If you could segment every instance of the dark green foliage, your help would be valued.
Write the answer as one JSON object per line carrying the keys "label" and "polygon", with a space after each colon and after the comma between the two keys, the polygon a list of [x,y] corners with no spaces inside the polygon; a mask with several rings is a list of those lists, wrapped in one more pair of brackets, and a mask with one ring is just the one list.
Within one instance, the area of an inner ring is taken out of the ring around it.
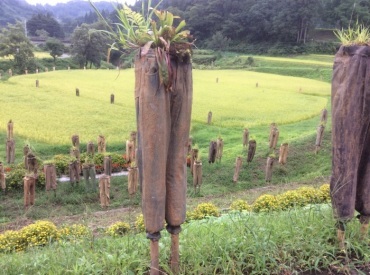
{"label": "dark green foliage", "polygon": [[27,21],[27,27],[28,33],[32,36],[37,36],[37,31],[39,30],[43,30],[47,32],[50,37],[60,38],[64,38],[64,33],[62,29],[60,24],[54,19],[50,13],[44,14],[39,13],[34,15]]}
{"label": "dark green foliage", "polygon": [[56,57],[60,57],[64,52],[64,48],[65,48],[63,43],[59,40],[55,39],[50,39],[46,41],[46,50],[47,48],[50,52],[50,54],[53,58],[54,62],[55,65]]}

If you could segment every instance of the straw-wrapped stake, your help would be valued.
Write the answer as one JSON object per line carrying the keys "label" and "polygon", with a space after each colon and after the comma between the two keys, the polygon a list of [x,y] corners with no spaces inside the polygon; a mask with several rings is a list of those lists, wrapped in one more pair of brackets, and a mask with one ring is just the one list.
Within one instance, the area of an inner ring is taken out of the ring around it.
{"label": "straw-wrapped stake", "polygon": [[243,147],[247,147],[248,146],[249,138],[249,131],[246,127],[243,132]]}
{"label": "straw-wrapped stake", "polygon": [[110,176],[111,176],[112,172],[112,160],[111,156],[105,156],[104,159],[104,174]]}
{"label": "straw-wrapped stake", "polygon": [[2,162],[0,162],[0,186],[3,192],[7,191],[6,190],[6,182],[5,178],[4,167]]}
{"label": "straw-wrapped stake", "polygon": [[29,152],[30,154],[31,150],[28,144],[26,144],[23,148],[24,165],[24,168],[27,169],[28,169],[27,160],[27,156]]}
{"label": "straw-wrapped stake", "polygon": [[202,162],[197,160],[195,160],[193,164],[193,179],[194,193],[196,193],[198,188],[199,193],[200,192],[200,188],[202,183]]}
{"label": "straw-wrapped stake", "polygon": [[98,153],[105,153],[106,151],[106,144],[105,137],[103,135],[99,135],[98,138]]}
{"label": "straw-wrapped stake", "polygon": [[78,148],[74,147],[72,147],[70,153],[71,156],[77,158],[75,159],[80,160],[80,152]]}
{"label": "straw-wrapped stake", "polygon": [[55,164],[46,164],[44,165],[45,181],[45,190],[47,191],[54,190],[54,194],[55,196],[55,191],[57,187],[56,174],[56,169]]}
{"label": "straw-wrapped stake", "polygon": [[319,125],[317,129],[317,133],[315,145],[316,146],[315,151],[316,155],[318,153],[321,147],[322,143],[323,136],[325,127],[324,125]]}
{"label": "straw-wrapped stake", "polygon": [[102,175],[99,180],[100,201],[102,209],[103,208],[108,208],[110,203],[110,177],[107,175]]}
{"label": "straw-wrapped stake", "polygon": [[187,149],[187,153],[188,155],[191,154],[192,146],[192,138],[190,137],[188,138]]}
{"label": "straw-wrapped stake", "polygon": [[95,147],[93,142],[91,141],[89,141],[87,145],[87,154],[92,155],[90,156],[94,156],[95,151]]}
{"label": "straw-wrapped stake", "polygon": [[25,209],[29,208],[32,204],[33,206],[35,202],[35,190],[36,180],[35,176],[32,175],[28,176],[27,175],[23,178],[24,182],[24,205]]}
{"label": "straw-wrapped stake", "polygon": [[14,122],[13,124],[12,120],[9,120],[8,124],[7,125],[7,139],[13,139],[14,137],[13,132]]}
{"label": "straw-wrapped stake", "polygon": [[38,89],[39,85],[39,80],[36,80],[36,86]]}
{"label": "straw-wrapped stake", "polygon": [[209,124],[210,125],[212,121],[212,113],[213,112],[209,111],[207,120],[207,124]]}
{"label": "straw-wrapped stake", "polygon": [[209,149],[208,162],[210,163],[214,163],[216,158],[217,150],[217,142],[215,141],[210,141]]}
{"label": "straw-wrapped stake", "polygon": [[110,99],[110,103],[113,104],[114,104],[114,100],[115,98],[114,94],[111,94]]}
{"label": "straw-wrapped stake", "polygon": [[272,149],[276,149],[277,144],[279,136],[279,129],[278,131],[277,127],[272,127],[270,133],[269,144],[269,148]]}
{"label": "straw-wrapped stake", "polygon": [[272,177],[273,167],[275,159],[274,157],[270,156],[267,158],[265,174],[265,181],[267,182],[271,182]]}
{"label": "straw-wrapped stake", "polygon": [[7,163],[14,163],[15,159],[15,140],[13,139],[8,139],[6,142],[6,155]]}
{"label": "straw-wrapped stake", "polygon": [[248,150],[247,161],[248,163],[252,161],[254,157],[256,149],[256,141],[254,140],[250,140],[249,143]]}
{"label": "straw-wrapped stake", "polygon": [[224,142],[222,138],[218,138],[216,144],[217,146],[216,157],[219,161],[220,163],[221,161],[221,160],[223,153]]}
{"label": "straw-wrapped stake", "polygon": [[27,168],[29,172],[32,172],[36,174],[37,173],[38,165],[36,157],[32,152],[29,152],[27,155]]}
{"label": "straw-wrapped stake", "polygon": [[136,167],[129,167],[128,170],[128,192],[130,196],[132,196],[136,194],[138,185],[138,168]]}
{"label": "straw-wrapped stake", "polygon": [[239,175],[242,165],[242,157],[239,156],[236,158],[235,167],[233,178],[233,182],[236,183],[238,180]]}
{"label": "straw-wrapped stake", "polygon": [[321,112],[321,116],[320,120],[321,124],[326,124],[328,116],[328,112],[327,109],[323,109]]}
{"label": "straw-wrapped stake", "polygon": [[73,187],[75,183],[80,181],[80,164],[78,160],[75,160],[69,163],[69,175],[71,184]]}
{"label": "straw-wrapped stake", "polygon": [[288,143],[284,143],[282,144],[281,144],[279,152],[279,162],[281,165],[285,165],[287,161],[288,149]]}
{"label": "straw-wrapped stake", "polygon": [[129,162],[133,162],[135,159],[135,151],[134,142],[132,141],[127,140],[126,143],[126,153],[127,161]]}
{"label": "straw-wrapped stake", "polygon": [[79,149],[80,144],[79,137],[76,133],[74,136],[73,134],[71,138],[72,144],[72,146]]}
{"label": "straw-wrapped stake", "polygon": [[82,166],[82,173],[84,178],[85,184],[86,192],[95,192],[96,190],[96,174],[95,165],[92,163],[85,162]]}
{"label": "straw-wrapped stake", "polygon": [[80,94],[79,88],[76,88],[75,93],[76,93],[76,97],[77,95],[79,98]]}
{"label": "straw-wrapped stake", "polygon": [[193,171],[194,163],[198,158],[199,150],[195,148],[194,147],[191,151],[191,168],[190,166],[191,173],[193,176]]}

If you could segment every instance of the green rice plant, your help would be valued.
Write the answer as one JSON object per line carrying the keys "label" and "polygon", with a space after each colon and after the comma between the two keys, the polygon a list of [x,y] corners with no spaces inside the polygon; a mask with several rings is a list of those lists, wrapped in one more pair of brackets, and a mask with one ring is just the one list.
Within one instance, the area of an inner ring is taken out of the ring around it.
{"label": "green rice plant", "polygon": [[108,235],[114,237],[122,236],[128,233],[129,233],[130,229],[130,225],[128,223],[122,222],[116,222],[107,228],[106,233]]}

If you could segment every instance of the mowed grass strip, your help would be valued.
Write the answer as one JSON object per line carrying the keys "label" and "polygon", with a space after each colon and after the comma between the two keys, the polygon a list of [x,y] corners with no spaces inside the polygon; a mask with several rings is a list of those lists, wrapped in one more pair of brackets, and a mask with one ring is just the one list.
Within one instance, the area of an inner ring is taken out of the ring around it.
{"label": "mowed grass strip", "polygon": [[[105,135],[108,145],[122,143],[136,127],[134,107],[134,71],[130,69],[121,71],[111,70],[84,70],[58,71],[45,73],[24,75],[11,78],[6,82],[0,82],[1,97],[0,106],[0,131],[6,131],[6,124],[10,118],[14,121],[14,129],[15,135],[21,136],[25,139],[52,144],[70,144],[71,135],[77,133],[82,141],[95,140],[99,134]],[[213,111],[213,124],[222,127],[249,127],[259,125],[268,125],[273,121],[279,124],[284,124],[301,121],[318,115],[327,104],[330,91],[330,85],[319,81],[252,72],[231,70],[209,71],[193,70],[194,91],[192,121],[199,123],[206,123],[208,111]],[[113,92],[115,96],[115,104],[110,104],[110,96]],[[36,88],[35,82],[37,78],[40,82],[40,87]],[[78,98],[75,93],[76,87],[81,92]]]}

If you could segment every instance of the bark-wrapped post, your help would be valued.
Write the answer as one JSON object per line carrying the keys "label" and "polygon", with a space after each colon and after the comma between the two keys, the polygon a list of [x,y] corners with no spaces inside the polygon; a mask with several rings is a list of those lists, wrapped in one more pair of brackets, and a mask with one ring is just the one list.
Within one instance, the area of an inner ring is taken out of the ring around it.
{"label": "bark-wrapped post", "polygon": [[[186,160],[187,143],[189,135],[192,98],[192,67],[190,61],[190,45],[181,43],[182,49],[175,49],[177,43],[171,43],[170,54],[161,48],[149,49],[148,53],[143,47],[135,59],[135,97],[138,132],[138,151],[137,162],[139,170],[142,192],[142,206],[147,237],[151,240],[151,274],[159,274],[159,247],[158,242],[161,236],[160,232],[163,228],[163,219],[167,222],[167,230],[171,235],[171,249],[170,262],[171,270],[176,273],[179,266],[179,234],[181,230],[181,224],[185,221],[186,213],[186,191],[187,187]],[[158,64],[162,66],[163,56],[167,56],[171,73],[168,78],[164,79]],[[176,52],[183,52],[182,57],[178,56]]]}
{"label": "bark-wrapped post", "polygon": [[137,191],[138,183],[138,168],[136,167],[129,167],[128,170],[128,192],[131,197],[135,195]]}
{"label": "bark-wrapped post", "polygon": [[198,158],[199,154],[199,150],[197,148],[193,148],[191,151],[191,164],[190,169],[192,176],[193,174],[193,169],[194,163]]}
{"label": "bark-wrapped post", "polygon": [[279,131],[277,127],[272,127],[270,130],[269,147],[270,149],[275,150],[276,148],[279,136]]}
{"label": "bark-wrapped post", "polygon": [[73,157],[74,157],[78,160],[80,160],[80,152],[78,148],[76,147],[72,147],[70,151],[70,156]]}
{"label": "bark-wrapped post", "polygon": [[39,80],[36,80],[36,88],[40,87],[39,86]]}
{"label": "bark-wrapped post", "polygon": [[80,95],[80,93],[79,88],[76,88],[75,91],[77,97],[81,96]]}
{"label": "bark-wrapped post", "polygon": [[79,149],[80,143],[79,139],[79,135],[75,134],[74,135],[73,134],[71,138],[72,144],[72,146],[78,149]]}
{"label": "bark-wrapped post", "polygon": [[215,141],[210,141],[209,147],[208,162],[210,163],[214,163],[216,158],[217,150],[217,142]]}
{"label": "bark-wrapped post", "polygon": [[98,138],[97,142],[98,146],[98,153],[105,153],[106,151],[106,144],[105,137],[103,135],[99,135]]}
{"label": "bark-wrapped post", "polygon": [[101,207],[104,208],[108,208],[110,203],[110,176],[104,174],[104,175],[101,176],[99,180],[99,187],[100,199]]}
{"label": "bark-wrapped post", "polygon": [[187,149],[187,155],[191,154],[192,146],[192,137],[190,137],[188,138]]}
{"label": "bark-wrapped post", "polygon": [[14,163],[15,159],[15,140],[13,139],[7,139],[6,144],[6,155],[7,163]]}
{"label": "bark-wrapped post", "polygon": [[321,147],[322,143],[323,136],[325,128],[326,127],[322,124],[318,126],[317,130],[317,134],[315,144],[315,153],[317,154],[319,151]]}
{"label": "bark-wrapped post", "polygon": [[113,93],[110,95],[110,103],[113,104],[114,104],[114,101],[115,97]]}
{"label": "bark-wrapped post", "polygon": [[221,161],[221,160],[223,153],[224,142],[222,138],[221,137],[217,139],[216,144],[216,157],[219,161],[220,163]]}
{"label": "bark-wrapped post", "polygon": [[359,214],[359,220],[361,224],[361,231],[362,236],[368,236],[367,229],[370,218],[370,146],[370,132],[369,128],[370,122],[370,84],[369,80],[370,60],[370,46],[341,46],[335,56],[333,69],[331,102],[332,108],[332,174],[330,182],[330,191],[334,214],[337,221],[338,239],[340,248],[344,248],[344,243],[345,223],[352,219],[356,210]]}
{"label": "bark-wrapped post", "polygon": [[0,164],[0,186],[4,194],[6,191],[6,181],[5,176],[3,163],[1,161]]}
{"label": "bark-wrapped post", "polygon": [[74,185],[74,184],[79,182],[80,180],[80,164],[78,160],[74,160],[69,163],[69,172],[70,182],[73,187]]}
{"label": "bark-wrapped post", "polygon": [[110,155],[109,156],[105,156],[104,159],[104,174],[110,176],[112,175],[112,159]]}
{"label": "bark-wrapped post", "polygon": [[27,158],[28,153],[32,152],[31,151],[31,150],[28,144],[26,144],[23,148],[24,165],[24,168],[27,169],[28,169]]}
{"label": "bark-wrapped post", "polygon": [[32,173],[37,174],[38,166],[37,160],[35,155],[31,152],[30,151],[27,155],[27,170]]}
{"label": "bark-wrapped post", "polygon": [[321,114],[320,123],[325,125],[327,121],[328,116],[328,112],[327,109],[323,109],[321,112]]}
{"label": "bark-wrapped post", "polygon": [[200,190],[202,182],[202,162],[197,160],[195,160],[193,164],[193,179],[194,193],[196,193],[198,188],[199,193],[200,191]]}
{"label": "bark-wrapped post", "polygon": [[270,182],[271,182],[272,177],[273,167],[275,159],[275,157],[273,156],[269,156],[267,159],[265,173],[265,181],[269,183]]}
{"label": "bark-wrapped post", "polygon": [[209,126],[212,122],[212,113],[210,110],[207,117],[207,123]]}
{"label": "bark-wrapped post", "polygon": [[243,147],[247,147],[248,146],[249,138],[249,131],[246,127],[243,132]]}
{"label": "bark-wrapped post", "polygon": [[242,157],[238,156],[236,159],[234,173],[233,177],[233,181],[235,184],[238,180],[238,179],[242,165]]}
{"label": "bark-wrapped post", "polygon": [[248,163],[252,161],[254,157],[256,149],[256,145],[257,145],[255,140],[250,140],[249,143],[248,150],[247,161]]}
{"label": "bark-wrapped post", "polygon": [[92,163],[88,161],[84,161],[86,162],[82,165],[82,174],[84,178],[86,192],[95,192],[97,187],[96,184],[96,174],[95,165]]}
{"label": "bark-wrapped post", "polygon": [[135,151],[134,142],[132,141],[127,140],[126,143],[126,155],[127,161],[131,163],[131,162],[135,161]]}
{"label": "bark-wrapped post", "polygon": [[95,151],[95,147],[93,142],[91,141],[89,141],[87,145],[87,154],[93,156],[94,156]]}
{"label": "bark-wrapped post", "polygon": [[285,143],[281,144],[279,151],[279,160],[278,160],[281,165],[285,165],[287,161],[288,151],[288,143]]}
{"label": "bark-wrapped post", "polygon": [[9,139],[9,140],[14,138],[13,132],[14,124],[12,121],[13,120],[9,120],[8,124],[7,125],[7,139]]}
{"label": "bark-wrapped post", "polygon": [[32,205],[34,205],[35,201],[35,193],[36,177],[33,175],[27,175],[23,178],[24,182],[24,208],[27,209]]}
{"label": "bark-wrapped post", "polygon": [[44,164],[43,171],[44,169],[45,177],[45,190],[48,191],[53,190],[54,192],[54,197],[56,194],[55,192],[57,187],[56,174],[56,168],[55,164],[49,163],[48,164]]}

